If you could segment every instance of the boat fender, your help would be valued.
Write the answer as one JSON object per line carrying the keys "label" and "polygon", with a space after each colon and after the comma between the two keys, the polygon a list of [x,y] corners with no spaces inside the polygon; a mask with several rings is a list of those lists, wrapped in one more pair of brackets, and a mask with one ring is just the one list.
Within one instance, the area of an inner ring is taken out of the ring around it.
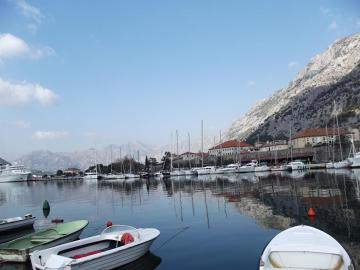
{"label": "boat fender", "polygon": [[119,241],[123,244],[121,245],[124,245],[134,242],[134,240],[133,236],[129,233],[124,233],[121,238],[121,241]]}
{"label": "boat fender", "polygon": [[310,207],[308,210],[308,213],[307,213],[309,217],[315,217],[316,214],[315,213],[314,209]]}
{"label": "boat fender", "polygon": [[107,227],[111,227],[113,225],[112,221],[108,220],[110,221],[107,221],[106,226]]}
{"label": "boat fender", "polygon": [[56,224],[61,223],[65,222],[63,221],[65,220],[57,218],[52,220],[51,221],[51,222]]}

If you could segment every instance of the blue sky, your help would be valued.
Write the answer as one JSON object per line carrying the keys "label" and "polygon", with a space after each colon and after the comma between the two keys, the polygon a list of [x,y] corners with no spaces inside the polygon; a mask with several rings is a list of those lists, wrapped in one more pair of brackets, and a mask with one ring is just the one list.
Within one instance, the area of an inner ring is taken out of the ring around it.
{"label": "blue sky", "polygon": [[286,85],[314,55],[323,51],[336,39],[360,31],[360,1],[161,1],[90,1],[0,0],[0,156],[11,159],[35,149],[48,149],[54,151],[65,151],[138,141],[150,144],[164,144],[169,142],[170,133],[177,129],[183,139],[189,131],[193,138],[200,137],[200,120],[204,120],[205,134],[214,135],[226,130],[232,122],[246,112],[258,100],[269,96],[276,90]]}

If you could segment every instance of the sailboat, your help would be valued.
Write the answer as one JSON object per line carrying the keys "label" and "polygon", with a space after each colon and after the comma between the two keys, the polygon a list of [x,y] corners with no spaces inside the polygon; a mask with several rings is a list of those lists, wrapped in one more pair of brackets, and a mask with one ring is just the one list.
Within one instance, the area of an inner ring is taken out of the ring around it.
{"label": "sailboat", "polygon": [[85,172],[83,179],[86,180],[96,179],[96,181],[99,177],[98,174],[96,156],[96,151],[97,150],[93,149],[95,158],[95,167],[94,171],[91,171]]}
{"label": "sailboat", "polygon": [[348,160],[350,164],[350,167],[354,168],[356,167],[360,167],[360,151],[358,152],[356,152],[356,148],[355,148],[353,136],[351,138],[351,145],[350,156],[352,153],[352,157],[349,157]]}
{"label": "sailboat", "polygon": [[346,168],[350,166],[350,164],[349,160],[345,159],[344,161],[343,156],[341,141],[340,131],[339,127],[338,118],[336,112],[336,104],[334,100],[334,107],[336,123],[338,136],[339,140],[339,144],[340,150],[341,160],[337,162],[334,162],[334,168],[337,169]]}
{"label": "sailboat", "polygon": [[302,161],[297,160],[293,161],[293,153],[292,136],[292,121],[291,119],[290,126],[290,139],[289,137],[290,145],[290,150],[291,162],[287,164],[287,170],[293,171],[300,170],[304,170],[308,168]]}
{"label": "sailboat", "polygon": [[[111,160],[110,169],[110,173],[108,174],[103,175],[103,179],[108,180],[112,179],[123,180],[125,179],[125,175],[121,173],[114,173],[113,170],[112,153],[112,145],[111,148]],[[120,148],[120,161],[121,159],[121,146]]]}
{"label": "sailboat", "polygon": [[177,156],[177,170],[172,171],[170,172],[170,176],[182,176],[186,174],[185,171],[181,170],[180,171],[179,163],[179,159],[178,144],[178,130],[176,130],[177,142],[177,154],[176,152]]}
{"label": "sailboat", "polygon": [[[132,173],[132,164],[134,159],[133,158],[131,154],[130,153],[129,168],[129,172],[125,174],[125,178],[127,179],[131,179],[140,178],[140,175]],[[130,145],[129,147],[129,153],[130,151]]]}
{"label": "sailboat", "polygon": [[[261,163],[260,156],[260,152],[258,149],[257,153],[258,151],[258,163],[256,167],[255,168],[255,172],[261,172],[270,171],[270,167],[265,164],[263,166]],[[258,145],[259,143],[259,134],[258,136]]]}
{"label": "sailboat", "polygon": [[[197,171],[191,168],[191,160],[189,157],[189,168],[188,170],[184,170],[185,174],[185,175],[189,176],[193,175],[197,175]],[[188,153],[190,154],[191,147],[189,146],[191,145],[190,142],[190,133],[188,133]]]}
{"label": "sailboat", "polygon": [[197,169],[197,174],[200,175],[204,175],[214,173],[216,171],[216,167],[214,166],[208,166],[204,167],[204,159],[203,152],[204,154],[203,143],[203,119],[201,122],[201,156],[202,164],[201,168]]}

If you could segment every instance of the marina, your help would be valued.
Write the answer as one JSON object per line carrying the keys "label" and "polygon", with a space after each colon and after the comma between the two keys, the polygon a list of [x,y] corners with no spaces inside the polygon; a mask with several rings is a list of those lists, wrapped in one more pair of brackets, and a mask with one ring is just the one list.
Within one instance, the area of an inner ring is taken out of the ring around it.
{"label": "marina", "polygon": [[[105,228],[105,224],[109,219],[115,224],[130,224],[138,228],[156,228],[162,233],[150,249],[151,258],[157,258],[146,262],[142,267],[154,267],[144,269],[192,269],[196,268],[219,269],[232,269],[240,265],[245,269],[257,269],[262,252],[271,239],[280,232],[297,225],[305,224],[324,231],[339,242],[348,252],[357,267],[359,267],[360,241],[360,169],[344,170],[288,171],[245,173],[217,175],[181,176],[166,178],[135,179],[131,181],[106,180],[53,181],[13,183],[3,183],[0,187],[0,203],[2,215],[7,216],[29,212],[36,216],[35,230],[49,226],[54,218],[61,217],[65,222],[81,218],[89,220],[89,224],[81,234],[80,239],[100,234]],[[30,264],[25,267],[7,263],[0,263],[0,269],[31,269]],[[49,200],[51,207],[50,214],[45,218],[41,206],[45,199]],[[312,218],[308,218],[308,210],[311,206],[317,215]]]}

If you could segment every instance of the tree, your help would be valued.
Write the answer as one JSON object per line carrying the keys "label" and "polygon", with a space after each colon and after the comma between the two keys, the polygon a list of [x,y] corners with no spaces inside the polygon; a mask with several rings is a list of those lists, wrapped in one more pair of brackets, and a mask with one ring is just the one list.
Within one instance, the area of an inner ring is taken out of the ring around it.
{"label": "tree", "polygon": [[147,156],[146,155],[145,164],[145,171],[149,172],[150,167],[150,163]]}
{"label": "tree", "polygon": [[63,171],[62,170],[58,170],[56,173],[57,176],[62,176],[63,175]]}
{"label": "tree", "polygon": [[169,152],[165,152],[165,153],[161,160],[163,164],[163,170],[170,170],[171,168],[170,169],[171,164],[170,163],[171,153]]}

